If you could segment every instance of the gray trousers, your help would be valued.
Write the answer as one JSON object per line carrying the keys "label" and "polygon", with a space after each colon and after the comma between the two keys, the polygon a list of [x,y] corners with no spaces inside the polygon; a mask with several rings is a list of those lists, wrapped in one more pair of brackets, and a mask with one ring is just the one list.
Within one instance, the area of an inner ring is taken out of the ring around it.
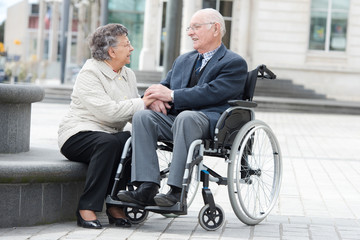
{"label": "gray trousers", "polygon": [[209,128],[209,121],[204,113],[193,111],[182,111],[178,116],[171,115],[167,115],[149,110],[135,112],[132,122],[132,165],[131,180],[136,183],[143,182],[152,182],[160,185],[160,170],[156,151],[158,140],[172,140],[174,145],[173,153],[168,180],[168,185],[182,188],[182,181],[186,163],[188,149],[190,145],[194,140],[208,138],[210,137]]}

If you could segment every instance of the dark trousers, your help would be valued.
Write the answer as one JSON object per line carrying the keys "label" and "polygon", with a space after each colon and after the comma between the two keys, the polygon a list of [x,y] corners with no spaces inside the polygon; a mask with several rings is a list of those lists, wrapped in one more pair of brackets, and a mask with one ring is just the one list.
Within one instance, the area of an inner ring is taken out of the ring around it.
{"label": "dark trousers", "polygon": [[[114,181],[115,174],[120,161],[123,148],[126,141],[130,136],[130,132],[122,132],[111,134],[103,132],[88,131],[86,132],[79,132],[67,140],[61,149],[61,153],[67,158],[72,161],[81,162],[88,164],[88,168],[85,182],[84,191],[80,198],[78,206],[78,210],[92,210],[96,212],[101,212],[103,207],[104,201],[107,195],[111,192]],[[128,166],[124,168],[125,173],[122,179],[120,180],[119,189],[125,189],[125,185],[130,179],[130,167]]]}

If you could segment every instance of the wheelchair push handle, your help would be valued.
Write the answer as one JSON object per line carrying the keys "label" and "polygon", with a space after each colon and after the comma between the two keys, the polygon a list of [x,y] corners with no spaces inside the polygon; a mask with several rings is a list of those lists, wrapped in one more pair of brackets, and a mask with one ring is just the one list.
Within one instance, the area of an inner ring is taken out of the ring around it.
{"label": "wheelchair push handle", "polygon": [[276,75],[269,69],[263,64],[258,67],[258,78],[272,79],[276,79]]}

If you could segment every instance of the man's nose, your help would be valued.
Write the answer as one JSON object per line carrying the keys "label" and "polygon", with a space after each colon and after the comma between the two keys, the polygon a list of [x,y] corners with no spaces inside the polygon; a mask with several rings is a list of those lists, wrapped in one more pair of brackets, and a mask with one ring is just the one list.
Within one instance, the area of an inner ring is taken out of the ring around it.
{"label": "man's nose", "polygon": [[189,29],[187,32],[188,37],[189,36],[192,36],[194,33],[192,29]]}

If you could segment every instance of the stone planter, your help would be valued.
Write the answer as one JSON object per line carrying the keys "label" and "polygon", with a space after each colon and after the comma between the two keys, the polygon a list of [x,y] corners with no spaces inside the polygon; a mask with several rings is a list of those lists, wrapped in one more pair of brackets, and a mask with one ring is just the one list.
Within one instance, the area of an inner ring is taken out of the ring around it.
{"label": "stone planter", "polygon": [[0,153],[16,153],[29,151],[30,143],[30,134],[31,112],[31,103],[41,101],[44,97],[45,93],[41,87],[30,85],[20,85],[0,84]]}

